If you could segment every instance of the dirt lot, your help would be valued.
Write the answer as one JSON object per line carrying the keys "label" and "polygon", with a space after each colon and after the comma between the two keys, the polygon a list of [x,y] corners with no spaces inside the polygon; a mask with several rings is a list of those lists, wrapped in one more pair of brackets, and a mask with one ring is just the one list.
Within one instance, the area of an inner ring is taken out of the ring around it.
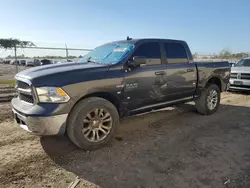
{"label": "dirt lot", "polygon": [[143,188],[147,187],[188,188],[250,188],[250,94],[223,93],[222,98],[222,104],[218,112],[211,116],[202,116],[196,113],[193,104],[186,104],[179,107],[166,109],[166,110],[129,118],[122,121],[118,135],[112,144],[104,148],[91,152],[79,150],[65,137],[39,137],[28,134],[20,129],[11,119],[9,103],[0,104],[0,119],[0,187],[6,187],[10,188],[19,187],[67,187],[78,175],[82,180],[77,187],[105,187],[109,188],[116,187]]}

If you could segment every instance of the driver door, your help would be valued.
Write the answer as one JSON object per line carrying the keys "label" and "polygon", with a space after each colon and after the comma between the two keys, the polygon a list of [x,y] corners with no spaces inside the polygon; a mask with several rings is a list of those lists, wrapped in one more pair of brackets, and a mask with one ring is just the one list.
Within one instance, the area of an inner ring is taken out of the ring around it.
{"label": "driver door", "polygon": [[139,45],[135,50],[130,59],[136,56],[145,57],[146,59],[146,64],[134,67],[128,67],[125,73],[124,98],[125,103],[126,101],[128,110],[133,110],[138,108],[145,107],[159,103],[165,100],[166,94],[166,66],[162,60],[162,57],[160,47],[160,43],[157,41],[153,42],[145,42]]}

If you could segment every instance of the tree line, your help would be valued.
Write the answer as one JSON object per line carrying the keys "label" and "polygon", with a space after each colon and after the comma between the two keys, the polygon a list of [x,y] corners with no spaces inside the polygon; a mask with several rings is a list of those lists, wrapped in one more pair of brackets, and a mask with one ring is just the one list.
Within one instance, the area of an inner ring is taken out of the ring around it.
{"label": "tree line", "polygon": [[207,55],[201,56],[200,57],[198,53],[194,53],[193,56],[195,58],[209,59],[207,58],[215,59],[239,59],[244,58],[250,56],[250,53],[242,52],[237,53],[233,53],[229,50],[228,49],[224,49],[222,50],[217,54]]}

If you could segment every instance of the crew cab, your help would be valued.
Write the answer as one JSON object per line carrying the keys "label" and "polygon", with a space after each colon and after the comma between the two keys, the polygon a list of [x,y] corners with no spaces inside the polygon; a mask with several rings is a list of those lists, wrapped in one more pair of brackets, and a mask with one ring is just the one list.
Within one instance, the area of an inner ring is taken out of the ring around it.
{"label": "crew cab", "polygon": [[111,141],[115,134],[119,125],[120,118],[154,110],[185,102],[194,101],[198,112],[204,115],[210,115],[217,111],[220,103],[220,93],[225,90],[229,81],[230,73],[230,67],[228,62],[194,62],[189,48],[186,42],[178,40],[158,39],[128,39],[126,40],[113,42],[102,45],[87,54],[78,63],[68,63],[48,65],[33,68],[22,71],[15,76],[17,85],[18,97],[12,100],[12,105],[14,114],[16,121],[23,129],[34,134],[41,135],[50,135],[67,134],[74,143],[81,148],[87,150],[95,149],[104,145]]}

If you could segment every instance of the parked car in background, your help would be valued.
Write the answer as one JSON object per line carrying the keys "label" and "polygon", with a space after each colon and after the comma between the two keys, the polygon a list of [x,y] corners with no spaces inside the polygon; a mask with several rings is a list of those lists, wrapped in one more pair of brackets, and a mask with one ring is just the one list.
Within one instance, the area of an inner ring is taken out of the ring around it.
{"label": "parked car in background", "polygon": [[238,63],[234,64],[231,68],[231,74],[230,78],[229,85],[228,89],[231,90],[246,90],[250,91],[250,57],[246,58],[244,58],[239,61]]}
{"label": "parked car in background", "polygon": [[77,63],[70,63],[54,64],[50,66],[38,67],[20,72],[15,76],[17,84],[18,97],[12,99],[12,107],[16,121],[24,129],[29,132],[40,135],[54,135],[67,133],[71,140],[78,146],[83,149],[88,150],[95,149],[105,145],[114,138],[116,132],[119,126],[119,119],[124,117],[159,109],[180,103],[195,101],[196,108],[198,112],[204,115],[209,115],[215,113],[219,107],[221,92],[225,91],[230,75],[230,67],[228,62],[194,62],[189,48],[186,42],[176,40],[154,39],[141,39],[137,40],[127,40],[108,43],[98,47],[84,57]]}
{"label": "parked car in background", "polygon": [[34,66],[40,66],[41,63],[39,59],[34,59]]}
{"label": "parked car in background", "polygon": [[19,63],[20,65],[25,66],[26,64],[26,60],[20,60]]}
{"label": "parked car in background", "polygon": [[26,62],[26,66],[40,66],[40,60],[36,59],[32,60],[30,60]]}
{"label": "parked car in background", "polygon": [[5,59],[4,61],[3,59],[3,64],[10,64],[10,60]]}
{"label": "parked car in background", "polygon": [[34,64],[32,60],[28,60],[27,62],[26,60],[26,66],[33,66],[33,64]]}
{"label": "parked car in background", "polygon": [[44,59],[40,61],[40,65],[48,65],[54,63],[52,61],[47,59]]}
{"label": "parked car in background", "polygon": [[12,65],[17,65],[15,64],[19,65],[19,60],[15,61],[17,60],[11,60],[9,64]]}

